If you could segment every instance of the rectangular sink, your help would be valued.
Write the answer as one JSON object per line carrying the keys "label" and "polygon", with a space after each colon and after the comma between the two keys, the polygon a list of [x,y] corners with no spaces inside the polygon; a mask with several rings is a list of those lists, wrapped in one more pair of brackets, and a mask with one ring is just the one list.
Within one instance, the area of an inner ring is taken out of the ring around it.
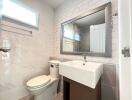
{"label": "rectangular sink", "polygon": [[70,79],[77,82],[89,87],[94,89],[96,86],[103,72],[103,65],[102,63],[92,62],[88,62],[84,63],[84,61],[78,60],[72,60],[74,61],[69,61],[60,63],[59,72],[61,75]]}

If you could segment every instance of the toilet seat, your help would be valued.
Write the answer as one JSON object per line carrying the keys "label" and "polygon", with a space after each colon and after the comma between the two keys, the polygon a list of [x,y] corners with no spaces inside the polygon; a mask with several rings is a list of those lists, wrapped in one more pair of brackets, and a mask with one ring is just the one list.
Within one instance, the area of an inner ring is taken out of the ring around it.
{"label": "toilet seat", "polygon": [[34,78],[30,80],[26,83],[27,87],[32,88],[38,88],[46,85],[51,81],[51,77],[46,75],[41,75],[43,76],[39,76]]}

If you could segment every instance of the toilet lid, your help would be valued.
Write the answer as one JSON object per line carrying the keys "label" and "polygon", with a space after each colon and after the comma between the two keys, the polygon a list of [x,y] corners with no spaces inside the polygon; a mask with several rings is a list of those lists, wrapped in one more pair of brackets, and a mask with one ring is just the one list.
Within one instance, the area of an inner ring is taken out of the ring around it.
{"label": "toilet lid", "polygon": [[58,60],[50,60],[49,63],[54,64],[59,64],[61,62]]}
{"label": "toilet lid", "polygon": [[43,86],[50,82],[51,78],[50,76],[42,75],[43,76],[39,76],[32,79],[27,82],[27,86],[30,87],[38,87]]}

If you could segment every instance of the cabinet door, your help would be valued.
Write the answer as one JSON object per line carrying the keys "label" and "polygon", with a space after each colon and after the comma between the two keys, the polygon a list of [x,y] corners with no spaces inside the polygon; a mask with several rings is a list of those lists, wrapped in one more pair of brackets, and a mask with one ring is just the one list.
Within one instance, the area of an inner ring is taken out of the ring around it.
{"label": "cabinet door", "polygon": [[64,100],[101,100],[101,80],[99,81],[95,89],[90,88],[86,86],[72,80],[68,79],[64,77],[63,84],[63,89],[64,87],[63,91],[64,93],[63,97],[64,95]]}
{"label": "cabinet door", "polygon": [[94,90],[83,85],[76,82],[72,81],[70,85],[70,100],[98,100],[96,98],[96,94],[95,90]]}

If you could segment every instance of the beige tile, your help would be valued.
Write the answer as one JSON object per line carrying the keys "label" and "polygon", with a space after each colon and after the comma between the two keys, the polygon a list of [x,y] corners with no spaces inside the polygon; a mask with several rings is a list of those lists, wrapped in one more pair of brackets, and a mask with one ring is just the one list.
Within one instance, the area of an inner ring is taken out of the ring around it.
{"label": "beige tile", "polygon": [[116,73],[113,73],[109,71],[105,71],[104,73],[103,71],[102,80],[102,84],[104,84],[111,87],[116,87]]}
{"label": "beige tile", "polygon": [[116,97],[116,88],[114,87],[109,87],[104,85],[100,88],[102,88],[102,94],[101,98],[102,96],[102,100],[118,100]]}
{"label": "beige tile", "polygon": [[116,74],[117,76],[116,71],[116,66],[114,65],[109,64],[105,64],[103,67],[105,68],[103,68],[102,81],[101,79],[102,84],[104,84],[110,87],[116,87],[117,81],[118,81],[117,78]]}
{"label": "beige tile", "polygon": [[106,63],[103,65],[103,70],[106,71],[112,71],[114,74],[116,71],[116,64],[112,64]]}
{"label": "beige tile", "polygon": [[[19,27],[23,29],[29,30],[33,32],[32,36],[26,36],[18,34],[11,33],[3,31],[2,32],[0,35],[2,35],[2,39],[9,38],[10,40],[11,45],[10,58],[8,58],[4,61],[1,59],[3,55],[1,55],[0,60],[0,69],[4,69],[2,70],[0,70],[0,91],[3,87],[3,91],[1,91],[0,96],[0,100],[9,100],[18,100],[16,99],[24,96],[24,95],[28,94],[25,87],[25,82],[32,77],[41,74],[48,74],[49,70],[48,61],[50,56],[53,55],[54,48],[53,47],[53,40],[54,34],[53,30],[54,22],[54,10],[48,4],[43,1],[45,0],[21,0],[20,2],[24,3],[26,6],[30,7],[36,11],[37,12],[39,12],[39,26],[40,26],[38,30],[33,28],[25,27],[27,26],[24,27],[21,25],[12,21],[12,22],[5,20],[2,21],[2,23],[15,27]],[[29,33],[19,30],[20,33],[25,34],[29,34]],[[11,89],[6,90],[7,87],[11,87]],[[13,28],[9,30],[15,31],[15,29]],[[9,95],[9,98],[5,97],[5,95]],[[2,88],[1,87],[3,84],[7,86],[2,86]]]}

